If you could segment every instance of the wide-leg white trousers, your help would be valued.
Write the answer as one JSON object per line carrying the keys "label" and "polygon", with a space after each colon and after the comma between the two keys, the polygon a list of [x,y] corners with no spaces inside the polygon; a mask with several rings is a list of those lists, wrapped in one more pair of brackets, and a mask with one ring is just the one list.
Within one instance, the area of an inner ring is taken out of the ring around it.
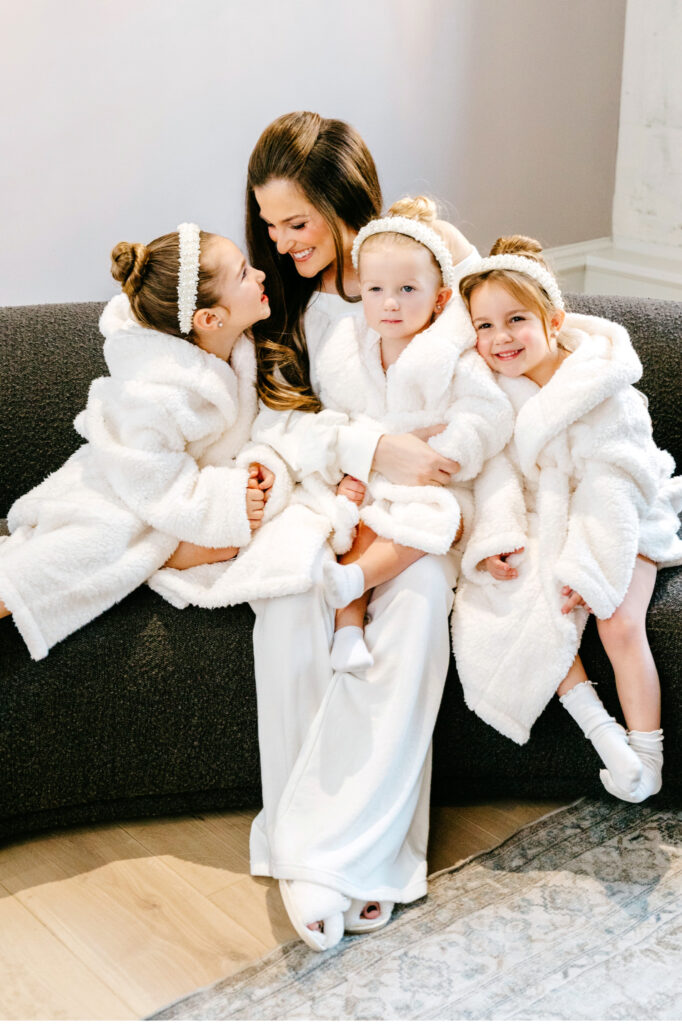
{"label": "wide-leg white trousers", "polygon": [[425,894],[432,735],[450,657],[448,619],[453,600],[454,571],[447,556],[426,555],[395,579],[373,590],[365,638],[375,665],[356,674],[333,672],[328,659],[335,615],[324,599],[319,580],[323,558],[332,557],[327,549],[316,566],[316,583],[304,594],[255,602],[254,644],[264,809],[254,821],[251,836],[251,873],[317,882],[354,898],[409,902]]}

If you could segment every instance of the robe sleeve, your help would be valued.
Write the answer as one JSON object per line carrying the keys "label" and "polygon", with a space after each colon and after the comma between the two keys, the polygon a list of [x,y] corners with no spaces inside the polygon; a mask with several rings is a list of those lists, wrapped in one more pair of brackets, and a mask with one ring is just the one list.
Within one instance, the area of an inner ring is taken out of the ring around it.
{"label": "robe sleeve", "polygon": [[508,398],[495,381],[492,373],[476,350],[469,350],[460,357],[452,385],[450,404],[445,417],[448,426],[444,431],[430,439],[428,443],[441,454],[458,462],[461,468],[453,479],[460,481],[472,480],[480,473],[485,462],[501,451],[509,441],[513,428],[513,410]]}
{"label": "robe sleeve", "polygon": [[76,429],[89,441],[98,467],[119,499],[151,526],[178,539],[209,547],[244,546],[251,537],[246,511],[247,468],[200,466],[187,449],[188,433],[194,438],[202,426],[210,430],[214,409],[198,405],[196,396],[175,387],[136,381],[117,381],[103,377],[91,386],[87,407],[76,419]]}
{"label": "robe sleeve", "polygon": [[488,461],[474,483],[473,494],[473,523],[462,559],[462,572],[474,582],[485,582],[490,578],[477,569],[478,564],[487,557],[517,550],[526,545],[527,529],[527,519],[522,480],[511,459],[506,452],[501,452]]}
{"label": "robe sleeve", "polygon": [[556,579],[579,593],[598,618],[609,618],[622,602],[629,585],[640,542],[640,528],[657,499],[659,488],[657,450],[652,440],[650,420],[641,399],[632,387],[604,402],[588,423],[578,423],[571,433],[570,444],[578,482],[571,496],[567,534],[556,567]]}
{"label": "robe sleeve", "polygon": [[301,481],[311,474],[318,474],[331,485],[337,483],[345,473],[367,482],[375,450],[381,433],[379,429],[366,423],[351,424],[346,414],[325,409],[317,413],[296,410],[288,411],[273,410],[262,405],[251,434],[254,441],[269,445],[288,465],[295,481]]}

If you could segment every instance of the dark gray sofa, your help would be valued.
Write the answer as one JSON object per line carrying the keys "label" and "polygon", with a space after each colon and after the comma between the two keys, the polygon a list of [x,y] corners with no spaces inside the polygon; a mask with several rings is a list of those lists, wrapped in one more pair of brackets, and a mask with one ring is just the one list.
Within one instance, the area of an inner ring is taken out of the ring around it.
{"label": "dark gray sofa", "polygon": [[[255,806],[261,802],[251,639],[252,613],[246,605],[220,611],[176,610],[145,587],[57,646],[44,661],[32,662],[11,620],[0,621],[0,839],[49,827],[136,816]],[[14,499],[60,465],[80,443],[71,422],[85,401],[90,380],[105,371],[97,323],[102,303],[7,308],[0,311],[0,513],[4,515]],[[433,801],[448,803],[499,796],[564,799],[588,793],[602,795],[596,755],[556,700],[535,725],[530,743],[521,748],[482,723],[465,708],[452,663],[434,739]],[[682,303],[575,295],[568,299],[573,310],[606,316],[627,326],[646,369],[641,387],[649,397],[656,440],[682,464],[682,430],[679,413],[679,384],[682,377]],[[661,571],[649,615],[651,643],[661,673],[666,741],[663,797],[677,799],[682,791],[682,637],[682,569]],[[600,692],[606,704],[616,712],[613,678],[591,622],[581,651],[591,678],[603,680]]]}

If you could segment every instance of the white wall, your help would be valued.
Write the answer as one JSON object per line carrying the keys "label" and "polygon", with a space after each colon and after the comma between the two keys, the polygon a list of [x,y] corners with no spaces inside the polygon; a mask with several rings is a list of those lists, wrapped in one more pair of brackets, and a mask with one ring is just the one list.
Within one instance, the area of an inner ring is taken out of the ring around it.
{"label": "white wall", "polygon": [[682,2],[678,0],[628,0],[623,73],[623,81],[613,224],[614,240],[622,245],[631,242],[682,249]]}
{"label": "white wall", "polygon": [[115,291],[108,273],[108,252],[119,239],[147,241],[186,219],[241,240],[244,179],[248,155],[261,130],[278,114],[301,107],[348,120],[358,128],[374,152],[387,201],[406,191],[426,190],[446,201],[452,216],[481,248],[503,231],[524,230],[552,246],[610,234],[625,0],[330,0],[0,0],[0,133],[4,151],[0,165],[0,195],[3,244],[0,248],[0,304],[103,299]]}

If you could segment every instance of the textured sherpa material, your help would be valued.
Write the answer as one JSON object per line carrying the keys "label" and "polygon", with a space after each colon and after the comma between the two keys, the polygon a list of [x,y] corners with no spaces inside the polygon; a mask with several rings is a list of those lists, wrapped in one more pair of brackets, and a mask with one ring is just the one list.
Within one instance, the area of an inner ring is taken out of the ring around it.
{"label": "textured sherpa material", "polygon": [[[33,662],[10,618],[0,624],[0,837],[7,838],[42,829],[160,814],[201,813],[211,809],[261,806],[256,706],[252,650],[252,612],[245,604],[211,611],[190,607],[181,612],[144,586],[56,646],[45,660]],[[72,425],[74,416],[85,405],[90,381],[106,372],[98,326],[102,302],[0,308],[0,508],[4,509],[69,458],[79,442]],[[587,793],[602,797],[598,757],[557,701],[550,701],[525,745],[518,745],[490,727],[466,707],[452,659],[434,738],[433,799],[444,804],[497,797],[538,800],[568,800]],[[644,366],[638,387],[647,395],[657,443],[682,463],[682,419],[679,415],[679,382],[682,378],[682,303],[611,296],[568,296],[570,308],[625,324]],[[682,792],[682,568],[661,569],[647,617],[648,637],[661,679],[663,728],[667,737],[662,798],[679,802]],[[612,672],[591,617],[579,649],[589,677],[599,680],[598,693],[611,714],[620,715]],[[285,430],[313,437],[314,414],[290,412]],[[345,453],[363,449],[368,467],[373,449],[334,438]],[[342,470],[362,478],[361,468],[342,457]],[[307,455],[320,457],[321,445],[309,439]],[[352,427],[332,428],[327,419],[324,431],[351,435]],[[341,317],[356,307],[339,302]]]}
{"label": "textured sherpa material", "polygon": [[449,551],[462,516],[461,500],[469,482],[479,473],[483,463],[503,447],[511,435],[512,417],[511,405],[496,385],[492,374],[474,348],[475,336],[465,307],[458,296],[452,299],[435,322],[413,338],[395,362],[385,372],[381,363],[380,336],[360,317],[345,317],[327,337],[316,353],[314,371],[319,384],[319,397],[326,408],[345,413],[351,422],[364,423],[382,433],[398,433],[443,423],[446,429],[430,439],[429,444],[440,453],[460,463],[452,487],[395,485],[374,471],[370,476],[368,494],[359,515],[378,535],[437,555]]}
{"label": "textured sherpa material", "polygon": [[[160,568],[181,539],[213,547],[234,546],[247,549],[233,563],[212,566],[211,607],[307,587],[310,577],[291,556],[274,584],[267,575],[268,553],[281,547],[282,528],[269,547],[270,524],[262,527],[258,555],[247,554],[251,536],[245,501],[249,462],[257,457],[276,472],[269,518],[286,506],[291,490],[284,462],[262,448],[244,451],[256,412],[255,361],[252,343],[244,337],[237,341],[229,364],[187,342],[140,326],[131,317],[127,298],[120,294],[107,305],[100,320],[109,375],[92,381],[85,409],[75,418],[76,429],[87,442],[61,467],[13,504],[8,515],[9,537],[0,539],[0,597],[8,606],[33,658],[43,658],[52,646],[126,596]],[[206,604],[203,577],[193,590],[191,574],[182,580],[182,599]],[[241,578],[233,593],[225,581],[231,571]],[[173,582],[159,587],[171,601],[174,597]],[[315,556],[307,551],[308,569]],[[308,532],[303,539],[311,547]]]}
{"label": "textured sherpa material", "polygon": [[[563,616],[561,589],[566,584],[581,595],[598,618],[609,618],[625,597],[638,552],[666,566],[682,564],[682,543],[677,535],[682,498],[682,477],[671,477],[675,466],[669,454],[655,447],[644,397],[632,386],[641,376],[641,365],[624,328],[602,319],[569,314],[559,340],[572,352],[542,389],[527,378],[497,378],[516,409],[514,438],[505,451],[487,464],[474,487],[475,523],[462,562],[463,571],[452,621],[453,646],[467,706],[515,742],[526,743],[531,727],[562,681],[576,656],[588,613],[581,606]],[[497,581],[476,566],[483,558],[522,547],[524,553],[513,556],[520,572],[515,580]]]}

